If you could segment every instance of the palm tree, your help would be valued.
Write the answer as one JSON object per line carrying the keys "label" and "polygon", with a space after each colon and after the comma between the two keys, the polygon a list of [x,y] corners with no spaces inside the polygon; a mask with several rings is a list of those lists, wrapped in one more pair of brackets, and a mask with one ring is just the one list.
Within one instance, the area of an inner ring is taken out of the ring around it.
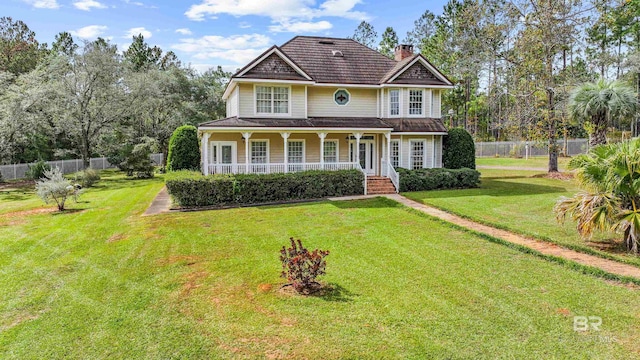
{"label": "palm tree", "polygon": [[571,93],[569,101],[569,112],[572,117],[579,121],[588,122],[590,126],[590,145],[595,146],[606,143],[606,128],[613,118],[623,118],[633,116],[638,105],[638,101],[633,89],[622,82],[618,81],[608,81],[601,79],[594,83],[591,82],[585,83],[578,87]]}
{"label": "palm tree", "polygon": [[627,250],[637,254],[639,250],[640,234],[640,137],[626,142],[597,146],[588,153],[574,158],[569,164],[569,168],[576,171],[576,177],[584,191],[582,191],[571,198],[562,198],[554,207],[558,220],[563,221],[568,214],[577,224],[577,231],[584,237],[588,237],[596,230],[610,230],[619,232],[624,234],[624,240]]}

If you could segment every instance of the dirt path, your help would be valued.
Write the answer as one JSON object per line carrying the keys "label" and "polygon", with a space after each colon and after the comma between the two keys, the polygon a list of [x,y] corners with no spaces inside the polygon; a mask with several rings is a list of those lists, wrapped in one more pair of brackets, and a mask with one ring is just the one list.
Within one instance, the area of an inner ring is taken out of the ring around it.
{"label": "dirt path", "polygon": [[143,216],[155,215],[158,214],[168,212],[170,208],[171,204],[171,200],[166,188],[167,187],[163,187],[162,189],[154,199],[148,209],[144,212]]}
{"label": "dirt path", "polygon": [[507,241],[533,249],[543,254],[554,256],[570,260],[583,265],[595,267],[616,275],[632,277],[640,280],[640,268],[615,261],[563,248],[554,244],[529,238],[507,231],[495,228],[466,219],[409,199],[398,194],[383,195],[388,198],[427,214],[448,222]]}

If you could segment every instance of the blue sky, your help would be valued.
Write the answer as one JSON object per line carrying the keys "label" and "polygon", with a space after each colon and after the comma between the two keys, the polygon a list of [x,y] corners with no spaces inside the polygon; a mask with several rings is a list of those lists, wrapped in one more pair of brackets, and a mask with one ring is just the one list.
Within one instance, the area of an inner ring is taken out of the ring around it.
{"label": "blue sky", "polygon": [[230,71],[242,66],[273,44],[280,45],[295,35],[314,35],[338,37],[350,36],[361,20],[369,20],[380,36],[387,26],[393,26],[401,41],[413,26],[413,22],[427,9],[437,14],[441,13],[444,0],[424,2],[408,0],[387,1],[359,0],[187,0],[180,1],[121,0],[0,0],[0,15],[24,21],[36,34],[37,39],[41,42],[51,43],[58,32],[70,31],[76,40],[92,40],[99,36],[109,39],[121,49],[125,49],[131,41],[131,36],[142,32],[149,44],[160,46],[164,51],[173,50],[183,62],[201,71],[209,67],[220,65]]}

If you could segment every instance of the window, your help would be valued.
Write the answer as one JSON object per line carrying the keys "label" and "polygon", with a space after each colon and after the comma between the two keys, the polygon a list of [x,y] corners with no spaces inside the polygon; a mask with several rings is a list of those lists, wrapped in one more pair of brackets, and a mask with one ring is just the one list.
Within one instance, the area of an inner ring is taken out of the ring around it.
{"label": "window", "polygon": [[349,103],[350,99],[350,95],[348,91],[343,89],[339,89],[341,90],[337,90],[334,94],[334,100],[337,105],[346,105]]}
{"label": "window", "polygon": [[283,87],[255,86],[256,109],[256,113],[264,113],[287,114],[289,113],[289,87]]}
{"label": "window", "polygon": [[390,116],[399,116],[400,114],[400,90],[398,89],[393,89],[389,91],[389,102],[390,100],[389,106]]}
{"label": "window", "polygon": [[425,144],[424,140],[411,140],[410,143],[410,165],[409,163],[411,169],[420,169],[424,167],[424,162]]}
{"label": "window", "polygon": [[250,149],[251,163],[254,164],[264,164],[268,163],[268,142],[265,140],[252,140]]}
{"label": "window", "polygon": [[[289,164],[300,164],[304,163],[304,141],[300,140],[289,140],[289,143],[287,147],[287,159],[289,160]],[[292,170],[302,170],[302,166],[298,166],[290,168]]]}
{"label": "window", "polygon": [[423,115],[423,90],[409,90],[409,115]]}
{"label": "window", "polygon": [[325,140],[324,147],[324,162],[327,163],[337,163],[338,161],[338,140]]}
{"label": "window", "polygon": [[393,140],[390,142],[391,148],[391,165],[395,168],[399,167],[399,141],[397,140]]}

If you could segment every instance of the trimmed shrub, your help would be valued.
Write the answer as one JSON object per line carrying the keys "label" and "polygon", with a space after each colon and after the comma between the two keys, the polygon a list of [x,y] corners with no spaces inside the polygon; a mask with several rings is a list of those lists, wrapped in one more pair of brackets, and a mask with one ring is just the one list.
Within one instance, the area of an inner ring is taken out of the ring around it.
{"label": "trimmed shrub", "polygon": [[51,170],[51,166],[46,163],[45,161],[41,160],[39,160],[39,161],[31,165],[30,164],[26,173],[27,178],[34,180],[37,180],[42,178],[45,177],[45,172]]}
{"label": "trimmed shrub", "polygon": [[341,196],[362,194],[364,190],[363,185],[363,174],[357,170],[344,170],[342,171],[311,171],[283,174],[250,174],[228,175],[213,175],[205,176],[198,172],[190,171],[171,172],[166,175],[166,184],[169,192],[178,204],[185,207],[226,205],[235,204],[254,204],[294,200],[315,199],[331,196]]}
{"label": "trimmed shrub", "polygon": [[185,125],[177,128],[173,133],[170,139],[169,146],[167,164],[167,170],[171,171],[186,170],[192,170],[197,171],[200,167],[200,154],[199,143],[197,133],[197,129],[191,125]]}
{"label": "trimmed shrub", "polygon": [[308,294],[318,289],[320,284],[316,281],[317,277],[325,274],[326,264],[325,257],[329,255],[329,251],[316,249],[312,252],[306,249],[300,240],[294,240],[294,238],[290,238],[291,247],[287,249],[284,245],[280,251],[280,260],[282,264],[282,270],[281,277],[286,278],[298,293]]}
{"label": "trimmed shrub", "polygon": [[47,204],[52,201],[56,203],[59,211],[63,211],[65,209],[65,205],[67,198],[73,196],[74,200],[77,202],[81,189],[71,184],[69,180],[65,179],[61,171],[57,167],[52,170],[45,170],[44,173],[43,178],[36,183],[36,193]]}
{"label": "trimmed shrub", "polygon": [[422,191],[440,189],[469,188],[479,187],[480,182],[480,173],[473,169],[464,168],[460,169],[446,169],[442,168],[424,169],[410,170],[398,167],[397,171],[400,177],[400,192],[415,191]]}
{"label": "trimmed shrub", "polygon": [[88,168],[83,171],[76,173],[75,177],[75,181],[84,187],[90,187],[92,186],[101,179],[99,172],[96,169]]}
{"label": "trimmed shrub", "polygon": [[475,145],[472,137],[464,128],[453,128],[448,130],[448,135],[444,138],[443,147],[443,168],[454,169],[467,168],[474,169],[476,168],[475,161]]}

